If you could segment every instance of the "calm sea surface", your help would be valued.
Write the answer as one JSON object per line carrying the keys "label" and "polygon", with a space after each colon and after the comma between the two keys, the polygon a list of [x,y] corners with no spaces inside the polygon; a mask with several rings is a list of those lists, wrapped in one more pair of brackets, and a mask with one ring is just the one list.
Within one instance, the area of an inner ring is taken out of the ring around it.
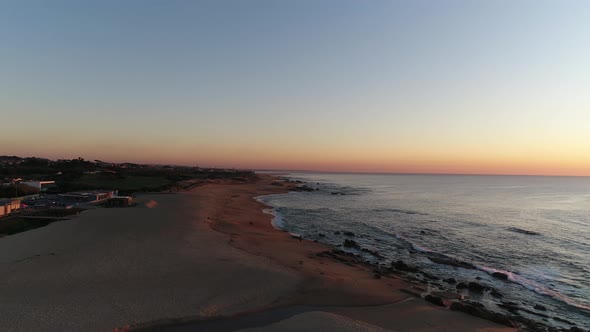
{"label": "calm sea surface", "polygon": [[[503,311],[497,304],[501,302],[514,302],[534,312],[533,306],[537,303],[546,307],[549,318],[521,312],[523,316],[555,326],[567,328],[571,326],[552,317],[564,319],[590,330],[590,177],[485,176],[423,175],[383,175],[308,173],[290,173],[289,178],[304,181],[317,190],[313,192],[293,192],[288,194],[264,196],[261,200],[273,207],[276,226],[309,239],[340,246],[347,237],[334,231],[353,231],[356,235],[354,239],[362,246],[377,251],[386,257],[381,263],[399,260],[418,266],[426,271],[444,278],[453,277],[460,281],[471,281],[480,278],[480,282],[498,289],[504,296],[501,300],[484,295],[477,299],[492,310]],[[441,254],[476,265],[477,269],[467,269],[434,263],[426,257],[431,253]],[[509,281],[494,279],[490,274],[495,271],[508,273]],[[373,256],[365,255],[366,259],[375,260]]]}

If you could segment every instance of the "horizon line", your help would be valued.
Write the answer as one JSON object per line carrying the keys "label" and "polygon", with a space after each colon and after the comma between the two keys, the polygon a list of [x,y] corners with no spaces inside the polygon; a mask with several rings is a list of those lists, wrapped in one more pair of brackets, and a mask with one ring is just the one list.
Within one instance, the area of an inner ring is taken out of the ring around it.
{"label": "horizon line", "polygon": [[373,175],[444,175],[467,176],[509,176],[548,177],[581,177],[588,178],[590,175],[562,175],[540,174],[511,174],[489,173],[447,173],[425,172],[378,172],[356,171],[331,171],[309,170],[300,170],[278,169],[248,169],[254,172],[290,172],[313,173],[342,174],[350,174]]}

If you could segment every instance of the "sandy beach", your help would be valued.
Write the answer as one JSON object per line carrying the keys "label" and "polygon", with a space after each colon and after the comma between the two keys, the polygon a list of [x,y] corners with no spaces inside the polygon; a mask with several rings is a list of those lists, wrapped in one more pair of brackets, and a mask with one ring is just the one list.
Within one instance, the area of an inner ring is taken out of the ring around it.
{"label": "sandy beach", "polygon": [[187,192],[143,195],[138,198],[138,207],[123,209],[99,209],[87,211],[73,219],[0,239],[0,269],[3,279],[0,283],[0,329],[7,331],[73,330],[108,331],[119,329],[210,331],[276,331],[326,330],[349,331],[511,331],[515,330],[494,323],[437,306],[411,295],[412,286],[400,279],[387,277],[375,279],[370,267],[339,262],[316,254],[334,248],[318,243],[297,239],[272,227],[270,215],[263,212],[265,206],[252,198],[262,195],[286,192],[289,186],[279,186],[271,176],[264,175],[255,184],[213,183],[198,186]]}

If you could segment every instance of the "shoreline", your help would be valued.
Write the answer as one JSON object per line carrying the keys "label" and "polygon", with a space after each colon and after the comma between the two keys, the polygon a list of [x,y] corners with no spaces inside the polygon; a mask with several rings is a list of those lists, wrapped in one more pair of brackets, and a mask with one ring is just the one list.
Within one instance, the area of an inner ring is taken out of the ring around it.
{"label": "shoreline", "polygon": [[[424,325],[450,328],[454,331],[514,331],[515,329],[476,317],[448,310],[423,300],[419,294],[422,284],[410,283],[398,275],[376,273],[375,266],[361,260],[354,256],[341,252],[332,245],[297,238],[285,230],[275,228],[272,224],[273,215],[269,212],[272,208],[261,201],[258,197],[275,194],[284,194],[294,189],[299,183],[281,181],[282,185],[278,186],[276,177],[266,174],[259,174],[260,179],[256,183],[254,192],[248,193],[251,204],[260,214],[249,221],[236,219],[236,215],[225,215],[212,218],[208,216],[208,223],[212,230],[229,236],[228,244],[252,255],[263,257],[303,277],[302,281],[294,293],[286,296],[271,306],[232,316],[219,317],[217,321],[229,324],[235,320],[243,320],[250,316],[262,315],[266,312],[279,311],[305,307],[309,309],[298,311],[308,313],[325,312],[368,324],[374,328],[405,331],[417,331],[425,329]],[[182,325],[195,331],[205,326],[210,326],[211,322],[198,317],[193,317],[174,322],[161,321],[134,327],[140,330],[172,330]],[[391,323],[394,316],[396,324]],[[406,325],[401,330],[399,325]],[[400,324],[400,319],[406,322]]]}
{"label": "shoreline", "polygon": [[[358,245],[354,240],[354,233],[350,232],[352,237],[344,236],[344,245],[337,245],[329,243],[333,250],[322,254],[326,257],[331,257],[342,263],[341,256],[353,257],[354,263],[372,268],[375,278],[380,278],[384,276],[400,278],[409,283],[418,283],[418,292],[405,288],[403,291],[454,311],[462,312],[507,326],[527,330],[560,331],[585,331],[572,321],[568,321],[565,317],[553,314],[546,310],[544,306],[527,302],[517,303],[506,300],[503,296],[513,294],[510,292],[502,294],[498,289],[485,283],[480,282],[481,278],[471,278],[474,280],[461,279],[459,274],[455,273],[449,278],[442,277],[428,273],[420,267],[408,265],[394,257],[391,266],[383,263],[384,257],[377,252]],[[440,253],[425,251],[421,253],[433,263],[475,270],[485,273],[494,279],[520,285],[519,280],[514,280],[510,272],[477,266]],[[489,299],[496,299],[496,305],[505,311],[500,313],[481,304],[488,303]],[[301,191],[314,191],[313,187],[308,187],[308,183],[300,181],[293,181],[283,178],[287,182],[298,184],[302,186]],[[322,241],[323,234],[319,233],[319,237],[311,235],[315,242]],[[566,326],[565,328],[549,324],[548,319]],[[482,295],[490,298],[482,302]],[[408,241],[415,249],[416,245]],[[422,275],[416,279],[416,274]],[[363,257],[359,254],[367,253]],[[340,231],[333,234],[341,234]]]}

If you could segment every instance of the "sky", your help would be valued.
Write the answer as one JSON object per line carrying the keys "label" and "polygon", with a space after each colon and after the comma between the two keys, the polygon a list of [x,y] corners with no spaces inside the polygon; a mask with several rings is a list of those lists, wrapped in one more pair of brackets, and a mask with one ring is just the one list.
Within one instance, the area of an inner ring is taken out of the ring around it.
{"label": "sky", "polygon": [[450,0],[377,1],[316,0],[278,1],[163,1],[79,1],[0,0],[0,154],[52,158],[83,158],[92,160],[265,169],[298,169],[326,171],[501,174],[590,175],[590,2],[561,0],[454,1]]}

